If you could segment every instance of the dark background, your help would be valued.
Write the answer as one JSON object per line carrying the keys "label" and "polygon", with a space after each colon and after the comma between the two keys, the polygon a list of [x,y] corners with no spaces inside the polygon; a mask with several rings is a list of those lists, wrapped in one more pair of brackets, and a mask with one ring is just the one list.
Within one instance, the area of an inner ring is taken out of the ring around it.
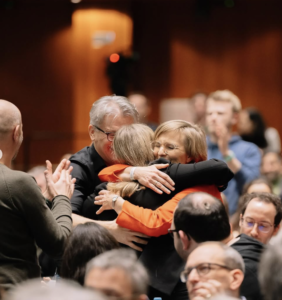
{"label": "dark background", "polygon": [[[139,54],[139,60],[134,64],[128,91],[139,90],[151,99],[153,107],[152,121],[159,121],[159,102],[165,98],[188,97],[193,93],[200,90],[208,93],[218,89],[229,89],[239,96],[244,107],[254,106],[261,110],[269,126],[275,127],[282,135],[282,86],[281,82],[282,68],[282,0],[191,1],[185,0],[120,0],[86,1],[76,4],[64,0],[10,1],[0,0],[0,98],[8,100],[16,104],[22,112],[25,138],[23,145],[15,164],[15,168],[26,169],[37,164],[43,164],[47,158],[56,163],[64,153],[77,151],[89,143],[87,128],[91,104],[100,97],[111,93],[107,76],[105,59],[110,54],[106,47],[96,55],[94,51],[83,51],[84,28],[77,30],[73,17],[78,10],[103,9],[118,11],[132,20],[133,28],[131,49]],[[93,84],[88,79],[96,78]]]}

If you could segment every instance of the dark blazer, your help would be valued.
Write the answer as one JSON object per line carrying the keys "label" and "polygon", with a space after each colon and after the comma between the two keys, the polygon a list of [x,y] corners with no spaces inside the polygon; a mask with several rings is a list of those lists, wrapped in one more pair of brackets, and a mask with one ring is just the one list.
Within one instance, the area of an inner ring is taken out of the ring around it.
{"label": "dark blazer", "polygon": [[[225,188],[229,180],[233,178],[233,174],[224,162],[214,159],[194,164],[172,164],[168,161],[164,159],[158,159],[152,163],[170,163],[169,167],[161,170],[169,175],[175,181],[175,190],[170,194],[158,194],[147,188],[136,192],[128,199],[132,204],[155,210],[169,200],[179,192],[187,188],[202,184],[214,184],[218,186],[222,186],[221,190]],[[172,292],[179,280],[180,273],[183,269],[185,264],[178,255],[175,250],[173,240],[169,234],[158,237],[152,237],[146,246],[142,245],[143,251],[139,258],[149,272],[150,280],[150,285],[156,289],[168,294]],[[95,188],[95,193],[89,196],[84,203],[83,208],[83,215],[89,218],[102,220],[113,220],[118,215],[110,216],[113,211],[105,211],[100,215],[96,216],[96,212],[100,206],[94,205],[94,197],[101,190],[106,188],[107,183],[103,183]]]}
{"label": "dark blazer", "polygon": [[90,146],[84,148],[70,157],[71,166],[73,166],[72,177],[76,178],[75,189],[72,198],[71,197],[72,212],[81,215],[82,213],[82,207],[84,202],[87,197],[94,192],[95,187],[101,183],[101,182],[98,176],[99,172],[107,166],[95,149],[93,144]]}
{"label": "dark blazer", "polygon": [[261,255],[265,247],[261,242],[245,234],[239,235],[240,239],[238,241],[231,245],[231,247],[238,251],[242,257],[244,261],[245,267],[245,272],[244,279],[240,288],[240,294],[245,297],[249,300],[262,300],[263,298],[262,293],[261,295],[260,287],[258,279],[258,268],[260,260]]}

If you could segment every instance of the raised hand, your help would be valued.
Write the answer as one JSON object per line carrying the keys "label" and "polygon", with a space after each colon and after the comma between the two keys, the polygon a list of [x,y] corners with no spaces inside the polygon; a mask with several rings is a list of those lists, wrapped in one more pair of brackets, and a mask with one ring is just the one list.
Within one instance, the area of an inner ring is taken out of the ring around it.
{"label": "raised hand", "polygon": [[[76,179],[72,179],[70,174],[72,170],[72,167],[69,167],[69,163],[65,160],[62,161],[59,165],[53,175],[52,172],[52,166],[51,162],[47,160],[46,163],[46,169],[44,172],[45,177],[46,181],[46,191],[43,193],[44,197],[51,201],[51,200],[58,195],[64,195],[68,197],[69,199],[72,196]],[[67,171],[65,168],[67,168],[68,167]],[[54,180],[55,177],[56,183]]]}
{"label": "raised hand", "polygon": [[[65,159],[63,159],[59,164],[56,169],[52,176],[53,178],[53,182],[56,183],[60,178],[60,177],[62,170],[66,170],[70,169],[70,173],[74,167],[70,166],[70,161]],[[49,162],[50,161],[46,161],[47,169],[50,173],[50,170],[48,170],[48,167],[47,162]],[[52,164],[51,166],[51,174],[52,172]],[[49,167],[50,168],[50,164]]]}
{"label": "raised hand", "polygon": [[58,181],[54,184],[55,188],[56,191],[58,195],[62,195],[66,196],[70,199],[72,196],[74,189],[74,184],[76,180],[74,177],[73,180],[70,174],[71,173],[71,169],[65,170],[64,168],[61,172],[61,175]]}

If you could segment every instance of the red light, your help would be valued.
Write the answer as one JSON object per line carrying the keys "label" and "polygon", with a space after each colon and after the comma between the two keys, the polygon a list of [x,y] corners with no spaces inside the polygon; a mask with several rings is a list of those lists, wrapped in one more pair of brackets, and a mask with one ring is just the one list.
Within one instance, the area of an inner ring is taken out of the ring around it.
{"label": "red light", "polygon": [[116,53],[112,54],[110,56],[110,62],[115,63],[119,61],[120,57],[120,55]]}

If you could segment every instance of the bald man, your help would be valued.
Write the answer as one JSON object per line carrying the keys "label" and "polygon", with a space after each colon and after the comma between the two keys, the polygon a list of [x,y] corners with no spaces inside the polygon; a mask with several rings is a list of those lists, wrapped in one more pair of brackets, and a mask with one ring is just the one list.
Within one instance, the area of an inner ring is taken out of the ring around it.
{"label": "bald man", "polygon": [[[74,180],[71,180],[69,176],[71,169],[68,169],[69,163],[63,161],[52,177],[51,162],[48,163],[48,171],[46,171],[47,186],[46,197],[53,202],[51,211],[47,206],[44,198],[34,179],[28,174],[10,169],[12,161],[16,156],[23,140],[23,128],[21,114],[17,107],[13,104],[4,100],[0,100],[0,218],[1,222],[0,231],[0,289],[5,290],[20,282],[31,278],[40,277],[40,268],[37,261],[36,250],[36,244],[47,253],[55,257],[59,257],[63,250],[64,243],[71,230],[72,225],[71,214],[71,206],[69,200],[72,194],[74,187]],[[53,181],[57,181],[56,185]]]}
{"label": "bald man", "polygon": [[189,256],[185,268],[181,275],[182,281],[186,282],[190,300],[196,300],[207,299],[218,294],[224,294],[240,299],[240,287],[243,281],[245,268],[243,260],[239,253],[230,247],[218,242],[208,242],[200,244]]}

